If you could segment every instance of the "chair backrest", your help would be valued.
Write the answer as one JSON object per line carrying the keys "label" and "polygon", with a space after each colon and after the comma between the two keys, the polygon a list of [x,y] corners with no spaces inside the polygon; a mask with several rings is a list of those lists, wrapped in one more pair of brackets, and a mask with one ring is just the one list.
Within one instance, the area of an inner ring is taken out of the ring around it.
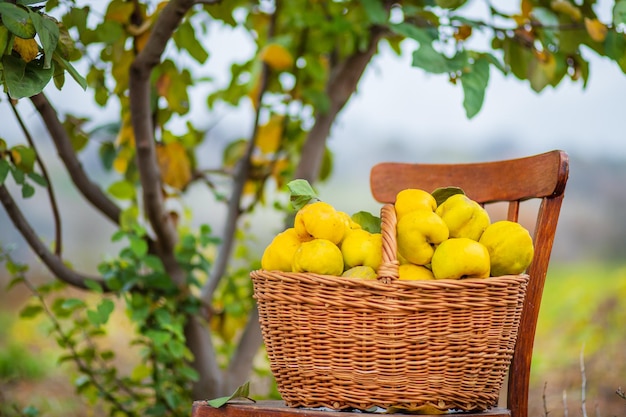
{"label": "chair backrest", "polygon": [[373,197],[380,203],[394,203],[397,192],[409,188],[419,188],[430,192],[439,187],[454,186],[462,188],[468,197],[486,206],[493,203],[508,202],[506,219],[519,222],[520,203],[533,199],[539,201],[533,235],[535,251],[533,260],[527,272],[530,277],[517,340],[509,372],[507,399],[507,405],[513,417],[526,417],[528,413],[529,382],[532,352],[540,303],[569,170],[568,155],[562,151],[556,150],[547,153],[516,159],[487,162],[455,164],[434,164],[385,162],[376,165],[371,169],[370,184]]}

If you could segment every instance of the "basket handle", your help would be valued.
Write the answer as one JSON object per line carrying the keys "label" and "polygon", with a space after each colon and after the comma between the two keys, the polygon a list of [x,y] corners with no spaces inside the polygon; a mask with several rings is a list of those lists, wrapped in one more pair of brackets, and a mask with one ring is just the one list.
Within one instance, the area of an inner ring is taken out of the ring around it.
{"label": "basket handle", "polygon": [[378,272],[378,280],[387,283],[389,283],[399,278],[399,262],[397,256],[397,240],[396,231],[397,219],[394,204],[385,204],[381,209],[381,224],[382,246],[382,260]]}

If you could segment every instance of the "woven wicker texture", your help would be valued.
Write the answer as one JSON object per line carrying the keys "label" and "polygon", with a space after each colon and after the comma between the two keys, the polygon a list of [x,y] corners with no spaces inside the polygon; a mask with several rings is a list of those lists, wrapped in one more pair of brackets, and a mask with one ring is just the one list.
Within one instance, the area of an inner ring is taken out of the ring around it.
{"label": "woven wicker texture", "polygon": [[381,211],[383,242],[383,263],[379,271],[379,279],[371,281],[313,274],[258,270],[251,273],[261,326],[271,369],[282,397],[289,406],[369,409],[373,407],[414,409],[428,404],[442,410],[484,410],[497,404],[499,394],[514,348],[528,276],[524,275],[458,280],[420,281],[397,281],[395,214],[392,205],[385,205]]}

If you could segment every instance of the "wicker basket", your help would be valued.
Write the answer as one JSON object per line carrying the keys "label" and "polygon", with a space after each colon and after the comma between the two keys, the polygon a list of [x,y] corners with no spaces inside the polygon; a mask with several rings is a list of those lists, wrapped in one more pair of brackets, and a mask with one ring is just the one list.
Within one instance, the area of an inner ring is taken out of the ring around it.
{"label": "wicker basket", "polygon": [[261,326],[271,369],[282,397],[288,406],[366,409],[374,407],[413,410],[430,406],[440,410],[484,410],[496,405],[504,378],[513,353],[528,276],[521,275],[459,280],[399,281],[396,251],[396,217],[392,204],[382,207],[383,258],[378,280],[365,280],[313,274],[258,270],[251,273]]}

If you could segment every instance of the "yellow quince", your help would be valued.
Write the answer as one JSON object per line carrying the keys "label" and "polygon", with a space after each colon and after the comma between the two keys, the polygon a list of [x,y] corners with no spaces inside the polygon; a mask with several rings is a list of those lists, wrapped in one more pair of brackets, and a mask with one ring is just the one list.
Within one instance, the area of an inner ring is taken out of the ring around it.
{"label": "yellow quince", "polygon": [[373,280],[377,279],[377,274],[375,270],[369,266],[361,265],[350,268],[343,272],[342,277],[356,278],[368,280]]}
{"label": "yellow quince", "polygon": [[394,206],[398,220],[408,213],[420,209],[420,210],[435,211],[437,203],[434,197],[429,193],[420,189],[405,189],[397,193]]}
{"label": "yellow quince", "polygon": [[432,271],[425,266],[408,263],[399,265],[399,280],[433,280],[435,279]]}
{"label": "yellow quince", "polygon": [[343,256],[338,246],[329,240],[325,239],[315,239],[302,243],[293,256],[292,272],[305,272],[328,275],[340,276],[344,270]]}
{"label": "yellow quince", "polygon": [[490,223],[490,217],[486,210],[479,204],[463,194],[455,194],[448,198],[441,204],[437,208],[435,212],[441,217],[448,227],[450,233],[450,237],[455,238],[464,237],[478,241],[484,230]]}
{"label": "yellow quince", "polygon": [[336,245],[340,243],[344,236],[346,229],[346,225],[345,218],[332,206],[326,202],[316,201],[316,202],[308,204],[301,208],[296,214],[294,222],[294,227],[301,241],[305,241],[313,239],[325,239],[330,241]]}
{"label": "yellow quince", "polygon": [[284,231],[276,235],[265,249],[262,256],[261,263],[262,270],[276,270],[286,272],[290,272],[292,268],[293,257],[296,251],[302,243],[299,238],[294,228],[289,228]]}
{"label": "yellow quince", "polygon": [[505,220],[495,222],[487,227],[481,237],[479,242],[485,246],[490,254],[491,264],[491,276],[513,275],[520,274],[524,272],[533,260],[534,252],[534,247],[532,238],[528,230],[518,223]]}
{"label": "yellow quince", "polygon": [[448,239],[449,235],[448,228],[442,219],[437,214],[432,211],[426,210],[414,210],[404,215],[397,223],[397,248],[400,255],[408,261],[417,265],[424,265],[429,264],[433,255],[435,246]]}
{"label": "yellow quince", "polygon": [[490,260],[489,253],[486,247],[480,243],[472,239],[466,238],[450,238],[439,245],[436,249],[432,257],[431,266],[435,279],[486,278],[490,276]]}
{"label": "yellow quince", "polygon": [[362,265],[371,267],[377,272],[382,260],[382,235],[379,233],[371,233],[364,229],[355,229],[348,232],[341,243],[340,248],[343,256],[344,266],[347,269]]}

